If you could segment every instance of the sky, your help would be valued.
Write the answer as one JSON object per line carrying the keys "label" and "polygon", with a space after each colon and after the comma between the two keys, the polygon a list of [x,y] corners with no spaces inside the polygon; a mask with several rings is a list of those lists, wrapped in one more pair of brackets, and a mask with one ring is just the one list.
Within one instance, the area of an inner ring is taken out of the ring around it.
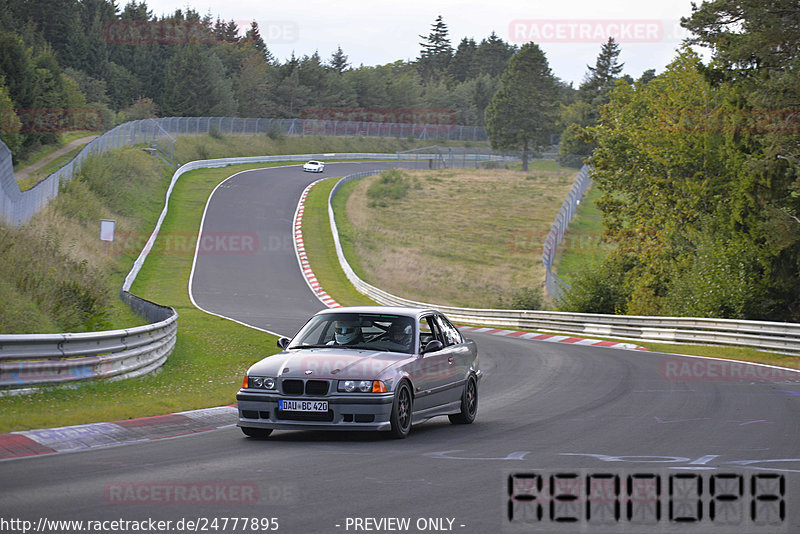
{"label": "sky", "polygon": [[[472,37],[478,42],[493,31],[507,42],[520,45],[533,40],[542,48],[555,75],[577,87],[587,73],[587,65],[594,65],[602,43],[612,34],[620,44],[623,72],[636,78],[647,69],[654,68],[659,74],[674,57],[681,42],[688,34],[679,26],[680,18],[691,14],[691,0],[663,0],[657,3],[628,0],[605,2],[594,0],[462,0],[405,0],[401,2],[384,0],[279,0],[147,0],[148,6],[157,17],[189,6],[203,15],[210,13],[214,19],[233,20],[242,28],[248,28],[252,19],[257,21],[267,46],[277,59],[284,61],[293,53],[300,57],[318,52],[325,62],[340,45],[352,66],[385,64],[398,60],[413,60],[419,55],[421,35],[427,36],[437,16],[441,15],[448,28],[452,46],[456,47],[463,37]],[[118,5],[124,5],[127,0],[118,0]]]}

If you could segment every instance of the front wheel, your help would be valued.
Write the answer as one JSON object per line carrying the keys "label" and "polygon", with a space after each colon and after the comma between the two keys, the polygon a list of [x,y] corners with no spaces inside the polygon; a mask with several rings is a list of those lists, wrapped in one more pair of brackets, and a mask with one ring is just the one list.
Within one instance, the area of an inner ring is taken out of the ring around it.
{"label": "front wheel", "polygon": [[242,432],[247,436],[252,438],[259,439],[264,439],[268,438],[273,431],[272,429],[268,429],[248,427],[241,427]]}
{"label": "front wheel", "polygon": [[473,375],[468,378],[462,395],[461,404],[461,411],[457,414],[453,414],[448,416],[451,423],[456,424],[471,424],[475,419],[477,412],[478,402],[477,383]]}
{"label": "front wheel", "polygon": [[401,439],[407,437],[411,429],[412,415],[413,399],[410,388],[407,382],[401,382],[396,391],[390,419],[391,427],[391,434],[394,438]]}

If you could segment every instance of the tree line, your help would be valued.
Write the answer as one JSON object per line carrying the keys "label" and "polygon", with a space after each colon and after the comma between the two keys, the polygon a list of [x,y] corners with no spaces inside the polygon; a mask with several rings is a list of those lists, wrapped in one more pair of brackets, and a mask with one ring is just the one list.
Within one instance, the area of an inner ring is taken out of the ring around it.
{"label": "tree line", "polygon": [[481,41],[465,37],[453,48],[447,27],[440,16],[431,26],[431,33],[421,37],[419,58],[376,66],[353,66],[340,46],[326,60],[317,52],[279,62],[269,50],[255,21],[247,28],[186,8],[157,18],[145,2],[131,1],[120,9],[112,0],[0,0],[0,135],[16,156],[55,140],[55,132],[34,124],[42,117],[26,117],[30,110],[95,110],[97,119],[106,127],[128,120],[157,116],[231,116],[297,118],[310,109],[421,109],[448,110],[437,118],[454,124],[484,125],[484,111],[498,87],[500,76],[517,49],[492,33]]}
{"label": "tree line", "polygon": [[[563,139],[591,150],[594,182],[602,193],[599,202],[605,226],[605,239],[615,247],[600,268],[587,270],[573,285],[561,307],[584,312],[764,319],[796,321],[800,318],[800,26],[800,7],[795,0],[776,0],[765,5],[757,0],[712,0],[694,8],[681,22],[693,35],[663,73],[636,80],[612,80],[600,107],[575,104],[575,124]],[[705,64],[691,48],[694,43],[711,50],[711,59]]]}

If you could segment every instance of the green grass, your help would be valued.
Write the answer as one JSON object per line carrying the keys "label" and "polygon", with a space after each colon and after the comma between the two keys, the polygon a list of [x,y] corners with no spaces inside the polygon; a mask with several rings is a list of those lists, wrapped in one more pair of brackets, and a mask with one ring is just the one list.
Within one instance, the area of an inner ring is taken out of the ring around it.
{"label": "green grass", "polygon": [[[431,145],[430,141],[399,138],[343,137],[300,136],[283,136],[274,140],[265,135],[242,136],[221,135],[216,137],[206,136],[179,136],[175,151],[175,162],[185,163],[197,159],[207,159],[221,157],[287,154],[296,154],[353,153],[357,152],[372,153],[392,153]],[[465,146],[468,142],[449,142],[446,146]]]}
{"label": "green grass", "polygon": [[[205,313],[195,308],[189,299],[187,289],[193,253],[154,255],[149,257],[132,288],[134,294],[175,308],[180,316],[178,320],[179,329],[175,349],[158,374],[115,382],[101,381],[84,384],[75,389],[45,388],[38,394],[0,399],[0,432],[86,423],[96,421],[111,421],[235,403],[235,393],[248,366],[267,355],[277,352],[274,336]],[[235,172],[275,165],[256,164],[194,171],[183,175],[174,189],[169,212],[159,235],[167,236],[198,232],[206,199],[217,184]],[[154,251],[161,245],[157,241]]]}
{"label": "green grass", "polygon": [[[376,305],[374,301],[356,290],[349,281],[340,266],[331,232],[327,207],[327,203],[331,190],[340,178],[328,178],[312,187],[307,197],[306,201],[302,227],[304,243],[310,264],[317,278],[323,285],[324,290],[341,305],[349,306],[362,305]],[[343,195],[337,195],[337,199],[346,197]],[[341,223],[337,215],[337,225]],[[347,257],[347,246],[344,253]]]}
{"label": "green grass", "polygon": [[544,271],[541,261],[541,246],[547,231],[574,179],[574,172],[554,172],[536,169],[525,173],[503,169],[445,169],[401,172],[406,178],[393,178],[378,188],[378,195],[369,195],[385,178],[379,174],[346,185],[335,200],[334,206],[345,253],[353,268],[362,279],[393,294],[421,302],[477,308],[509,308],[519,304],[524,297],[534,293],[543,285]]}
{"label": "green grass", "polygon": [[[304,239],[311,266],[323,288],[342,305],[358,305],[366,302],[361,301],[367,298],[356,291],[347,281],[335,258],[332,239],[328,239],[329,245],[320,244],[320,240],[309,239],[309,233],[329,235],[330,229],[328,222],[326,200],[330,191],[335,184],[336,179],[329,179],[313,187],[309,195],[304,216]],[[753,348],[711,345],[670,344],[634,339],[625,339],[588,336],[595,339],[636,344],[656,352],[730,359],[748,362],[761,363],[798,369],[800,365],[798,357],[762,351]],[[359,181],[354,181],[344,185],[334,200],[334,209],[340,232],[353,235],[353,230],[345,214],[348,196],[356,186]],[[577,232],[584,231],[589,233],[597,231],[599,222],[599,213],[592,202],[582,202],[583,218],[572,221],[580,223],[573,229]],[[342,243],[345,255],[359,277],[365,279],[358,266],[358,259],[353,247],[352,239],[346,239],[342,235]],[[337,276],[348,284],[342,291],[337,286],[342,283],[335,280]],[[590,190],[589,197],[590,201],[597,196]],[[510,330],[521,330],[517,327],[506,326]],[[540,330],[536,333],[560,333]],[[317,221],[312,226],[306,227],[313,220]],[[331,250],[325,251],[323,246],[329,246]],[[326,253],[329,257],[324,268]],[[579,256],[573,250],[572,255]],[[323,218],[321,211],[326,212]],[[348,291],[355,292],[352,296]],[[333,261],[329,261],[332,254]]]}
{"label": "green grass", "polygon": [[14,167],[15,171],[24,167],[31,165],[67,144],[77,139],[100,134],[100,132],[78,131],[60,133],[58,143],[45,145],[30,154],[22,160],[15,162]]}
{"label": "green grass", "polygon": [[569,284],[581,270],[598,266],[607,255],[611,246],[600,241],[604,228],[602,221],[602,214],[595,204],[600,195],[596,187],[590,187],[581,202],[575,216],[568,227],[563,240],[558,249],[554,264],[554,271],[562,279]]}
{"label": "green grass", "polygon": [[18,181],[18,185],[21,191],[27,190],[33,187],[48,176],[70,162],[84,147],[82,146],[71,151],[56,158],[40,169],[25,178]]}

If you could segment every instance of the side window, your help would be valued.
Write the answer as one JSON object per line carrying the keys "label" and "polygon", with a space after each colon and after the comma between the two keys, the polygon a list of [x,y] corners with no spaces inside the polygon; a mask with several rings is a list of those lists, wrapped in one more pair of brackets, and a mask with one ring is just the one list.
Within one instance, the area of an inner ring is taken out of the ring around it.
{"label": "side window", "polygon": [[420,349],[421,349],[430,341],[437,339],[444,343],[444,339],[442,335],[439,327],[434,317],[435,316],[426,316],[421,318],[419,323]]}
{"label": "side window", "polygon": [[442,315],[437,316],[437,321],[441,328],[444,339],[444,344],[447,346],[462,343],[463,341],[461,336],[457,329]]}

